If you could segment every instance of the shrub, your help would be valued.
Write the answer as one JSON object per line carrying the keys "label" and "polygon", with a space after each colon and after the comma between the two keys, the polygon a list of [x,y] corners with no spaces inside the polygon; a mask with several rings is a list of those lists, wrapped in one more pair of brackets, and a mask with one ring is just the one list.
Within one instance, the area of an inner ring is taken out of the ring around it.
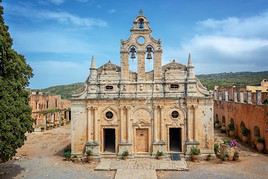
{"label": "shrub", "polygon": [[157,151],[156,156],[157,157],[163,156],[165,154],[161,151]]}
{"label": "shrub", "polygon": [[70,159],[71,157],[71,150],[69,149],[64,149],[64,156],[66,159]]}
{"label": "shrub", "polygon": [[126,149],[126,151],[122,152],[122,157],[126,157],[130,154],[129,153]]}
{"label": "shrub", "polygon": [[262,137],[257,137],[257,143],[264,143],[265,141],[266,140]]}
{"label": "shrub", "polygon": [[217,154],[218,154],[219,148],[219,144],[215,143],[214,146],[214,153]]}
{"label": "shrub", "polygon": [[200,149],[195,146],[192,146],[191,149],[190,154],[193,155],[199,155],[200,153]]}
{"label": "shrub", "polygon": [[234,123],[230,123],[228,124],[228,128],[230,131],[234,131],[235,129]]}
{"label": "shrub", "polygon": [[87,150],[86,153],[87,156],[91,156],[93,154],[92,150]]}
{"label": "shrub", "polygon": [[250,132],[250,130],[245,127],[242,127],[241,130],[241,134],[244,136],[248,136]]}

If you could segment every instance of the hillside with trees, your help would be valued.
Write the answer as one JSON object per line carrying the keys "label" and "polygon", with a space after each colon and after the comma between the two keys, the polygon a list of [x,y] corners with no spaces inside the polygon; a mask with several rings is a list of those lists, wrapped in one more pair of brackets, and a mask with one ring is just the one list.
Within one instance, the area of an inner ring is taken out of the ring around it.
{"label": "hillside with trees", "polygon": [[[213,74],[197,75],[198,78],[202,83],[205,86],[210,90],[214,90],[214,86],[236,86],[255,85],[259,85],[262,79],[268,79],[268,71],[264,71],[262,72],[249,72],[223,73]],[[71,94],[81,90],[82,87],[83,89],[83,83],[75,83],[73,84],[65,85],[53,86],[48,88],[42,89],[40,91],[51,94],[56,95],[60,95],[64,98],[67,99],[71,97]]]}

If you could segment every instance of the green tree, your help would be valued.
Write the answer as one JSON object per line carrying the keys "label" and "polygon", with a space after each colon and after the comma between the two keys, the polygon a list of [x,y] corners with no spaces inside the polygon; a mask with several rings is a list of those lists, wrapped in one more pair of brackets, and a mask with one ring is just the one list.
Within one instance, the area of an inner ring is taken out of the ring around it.
{"label": "green tree", "polygon": [[24,57],[16,52],[12,47],[12,40],[8,31],[8,27],[5,25],[3,17],[3,11],[2,0],[0,0],[0,162],[4,162],[12,158],[16,153],[16,149],[22,146],[26,139],[25,132],[32,132],[32,126],[31,109],[28,104],[28,93],[26,87],[29,83],[29,79],[33,76],[31,67],[27,64]]}

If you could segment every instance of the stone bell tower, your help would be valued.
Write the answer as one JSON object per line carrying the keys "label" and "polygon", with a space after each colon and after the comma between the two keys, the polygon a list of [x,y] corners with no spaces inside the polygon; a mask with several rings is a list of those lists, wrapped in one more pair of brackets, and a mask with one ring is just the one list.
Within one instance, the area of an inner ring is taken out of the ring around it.
{"label": "stone bell tower", "polygon": [[155,40],[151,35],[152,31],[149,25],[149,21],[147,19],[143,14],[142,9],[138,15],[133,22],[133,26],[130,30],[131,34],[127,41],[121,40],[121,48],[120,52],[121,56],[121,81],[129,81],[129,59],[137,60],[137,81],[145,81],[145,66],[146,60],[153,60],[153,81],[161,80],[161,55],[162,57],[161,40]]}

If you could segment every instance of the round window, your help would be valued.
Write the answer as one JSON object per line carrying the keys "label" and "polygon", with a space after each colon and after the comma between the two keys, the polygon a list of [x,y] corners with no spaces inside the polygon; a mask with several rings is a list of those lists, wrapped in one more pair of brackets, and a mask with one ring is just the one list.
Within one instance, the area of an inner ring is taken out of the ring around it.
{"label": "round window", "polygon": [[113,117],[113,113],[111,111],[107,111],[109,112],[106,112],[106,118],[108,119],[112,119]]}
{"label": "round window", "polygon": [[179,116],[179,115],[178,111],[172,111],[171,115],[173,119],[174,118],[178,118]]}
{"label": "round window", "polygon": [[144,44],[145,42],[145,38],[142,36],[140,36],[137,38],[137,42],[140,44]]}

